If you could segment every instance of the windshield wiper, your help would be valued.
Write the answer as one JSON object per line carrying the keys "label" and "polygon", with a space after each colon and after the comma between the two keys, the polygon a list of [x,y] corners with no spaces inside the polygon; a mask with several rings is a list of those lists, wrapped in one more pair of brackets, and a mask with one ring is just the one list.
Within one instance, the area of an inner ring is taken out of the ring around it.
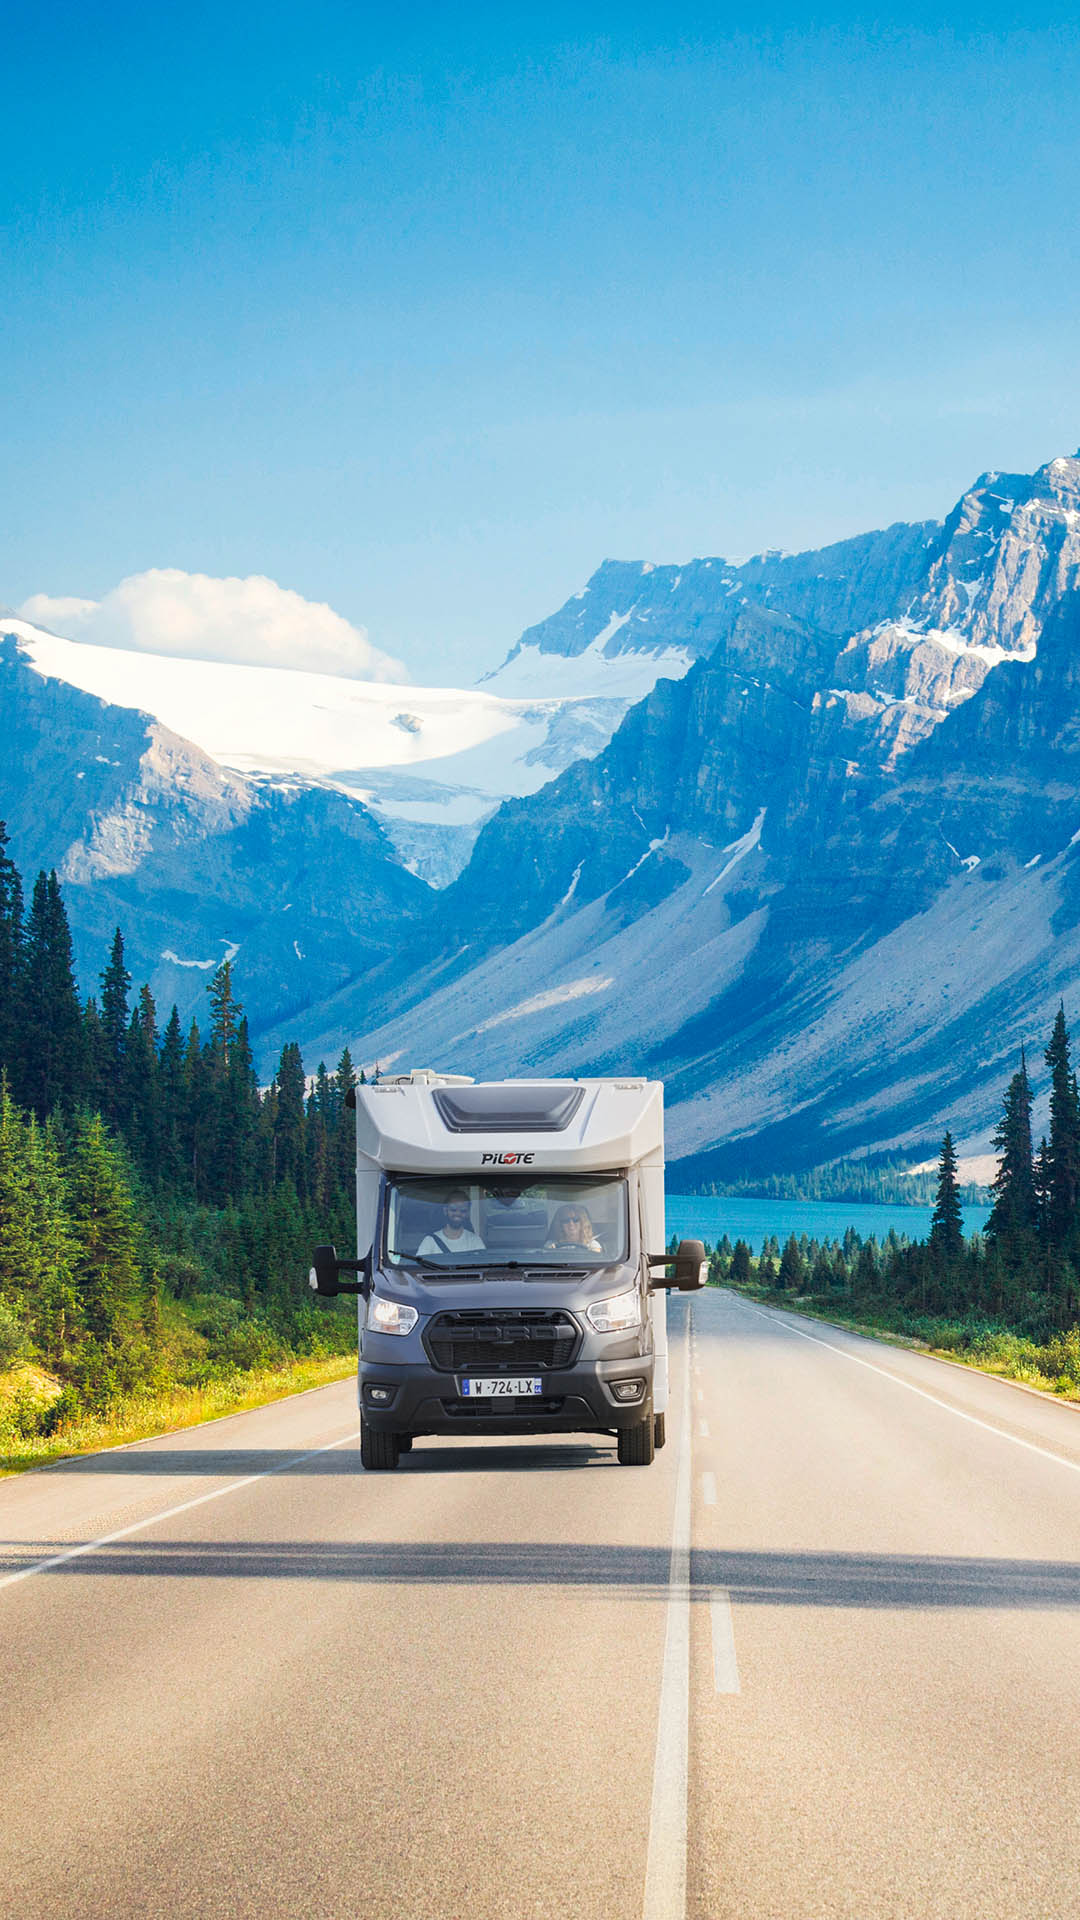
{"label": "windshield wiper", "polygon": [[392,1248],[387,1248],[387,1257],[442,1272],[448,1271],[443,1263],[430,1257]]}

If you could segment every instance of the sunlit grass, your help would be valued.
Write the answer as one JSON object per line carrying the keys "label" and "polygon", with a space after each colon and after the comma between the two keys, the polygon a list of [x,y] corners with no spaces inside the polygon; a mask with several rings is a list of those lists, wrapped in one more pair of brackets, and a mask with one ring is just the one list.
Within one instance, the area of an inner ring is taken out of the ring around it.
{"label": "sunlit grass", "polygon": [[356,1375],[356,1353],[297,1360],[277,1368],[237,1374],[197,1387],[174,1388],[131,1398],[116,1405],[106,1418],[81,1413],[53,1434],[22,1437],[6,1432],[0,1438],[0,1475],[11,1474],[61,1459],[193,1427],[222,1416],[242,1412]]}

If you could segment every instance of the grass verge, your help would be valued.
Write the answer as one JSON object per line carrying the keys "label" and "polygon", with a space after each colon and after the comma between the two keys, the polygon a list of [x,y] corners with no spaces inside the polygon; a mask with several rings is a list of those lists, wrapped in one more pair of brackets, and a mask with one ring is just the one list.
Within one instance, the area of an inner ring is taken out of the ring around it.
{"label": "grass verge", "polygon": [[1080,1402],[1080,1328],[1071,1328],[1042,1344],[994,1322],[908,1314],[893,1303],[850,1305],[813,1295],[795,1295],[751,1283],[731,1288],[768,1305],[795,1311],[799,1314],[896,1345],[923,1352],[1037,1389],[1058,1400]]}
{"label": "grass verge", "polygon": [[302,1359],[274,1368],[234,1374],[200,1387],[173,1388],[134,1397],[118,1403],[107,1416],[81,1415],[53,1434],[22,1437],[8,1432],[0,1435],[0,1477],[56,1461],[192,1427],[226,1415],[246,1411],[310,1389],[327,1385],[356,1374],[356,1353]]}

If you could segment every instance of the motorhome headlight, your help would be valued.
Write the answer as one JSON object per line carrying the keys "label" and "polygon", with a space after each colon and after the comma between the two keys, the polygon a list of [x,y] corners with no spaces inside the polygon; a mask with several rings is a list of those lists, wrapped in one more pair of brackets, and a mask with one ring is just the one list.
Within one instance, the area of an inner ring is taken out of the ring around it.
{"label": "motorhome headlight", "polygon": [[638,1327],[641,1322],[641,1311],[640,1296],[635,1288],[614,1296],[594,1302],[586,1308],[587,1317],[595,1330],[601,1332],[625,1331]]}
{"label": "motorhome headlight", "polygon": [[417,1309],[410,1305],[398,1302],[373,1294],[368,1302],[367,1325],[369,1329],[393,1335],[406,1335],[415,1327],[419,1316]]}

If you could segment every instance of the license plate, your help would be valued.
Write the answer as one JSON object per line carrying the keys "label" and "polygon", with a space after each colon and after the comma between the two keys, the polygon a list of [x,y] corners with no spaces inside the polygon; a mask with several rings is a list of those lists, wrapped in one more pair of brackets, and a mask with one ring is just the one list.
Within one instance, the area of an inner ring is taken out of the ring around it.
{"label": "license plate", "polygon": [[537,1396],[542,1393],[542,1380],[538,1377],[520,1377],[498,1376],[496,1377],[464,1378],[461,1382],[461,1392],[464,1397],[512,1397]]}

